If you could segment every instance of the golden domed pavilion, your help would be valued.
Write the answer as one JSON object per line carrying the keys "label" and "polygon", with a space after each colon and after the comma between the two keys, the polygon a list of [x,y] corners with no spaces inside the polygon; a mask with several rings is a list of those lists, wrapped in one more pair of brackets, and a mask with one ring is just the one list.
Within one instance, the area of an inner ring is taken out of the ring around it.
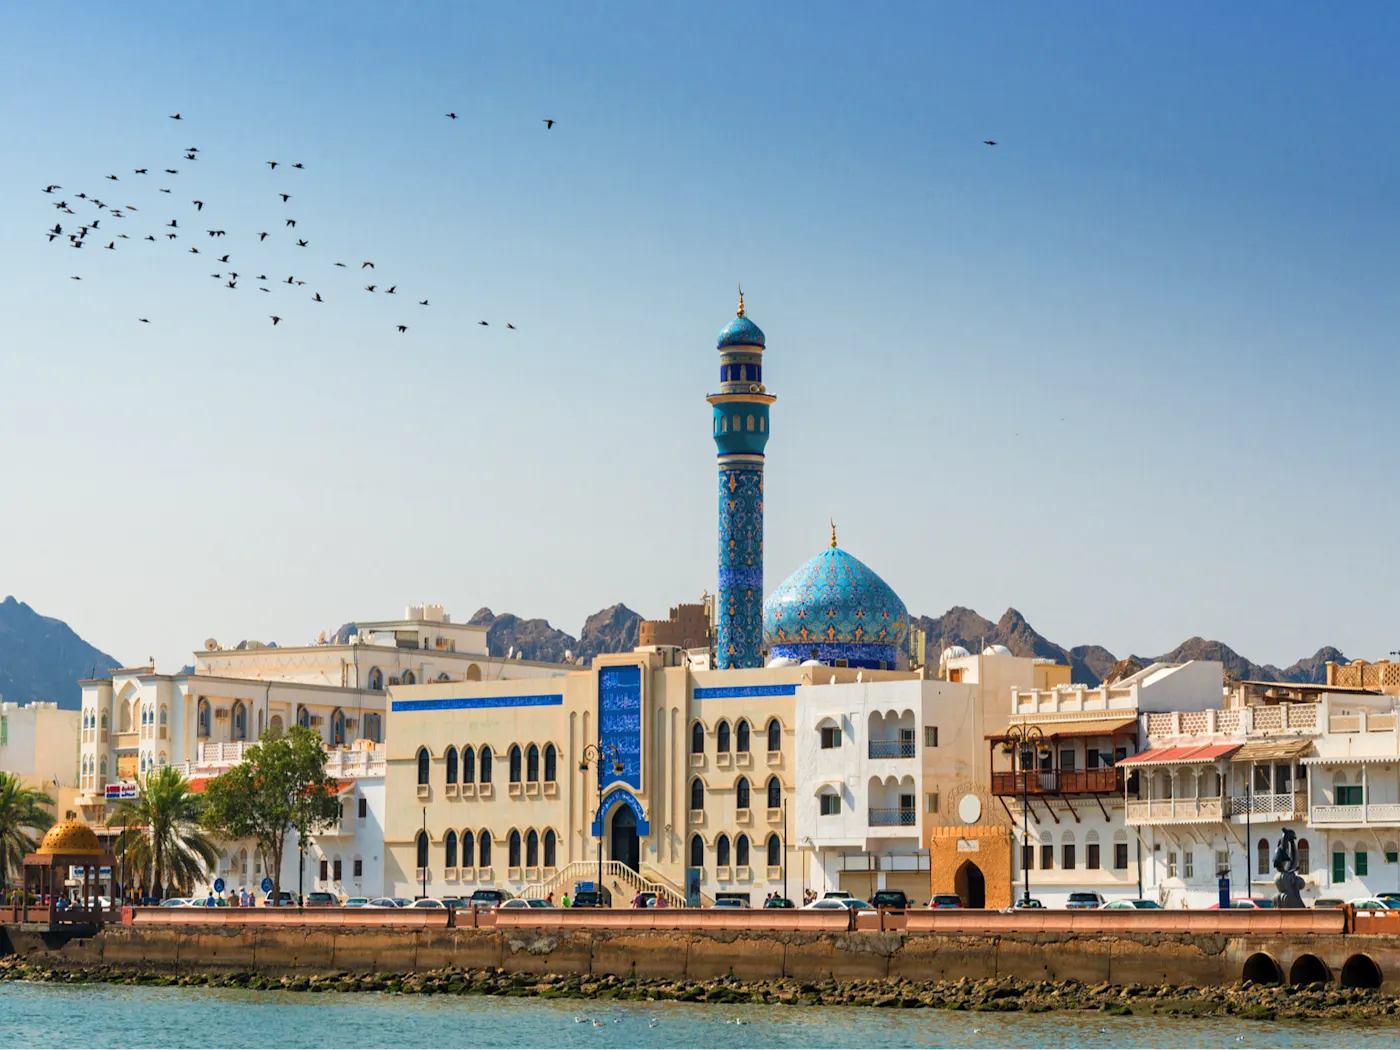
{"label": "golden domed pavilion", "polygon": [[[94,830],[85,823],[70,816],[49,828],[36,851],[23,857],[23,888],[20,921],[46,923],[52,926],[78,924],[99,924],[116,918],[114,885],[115,859],[103,846]],[[109,903],[106,908],[102,904],[105,897]]]}

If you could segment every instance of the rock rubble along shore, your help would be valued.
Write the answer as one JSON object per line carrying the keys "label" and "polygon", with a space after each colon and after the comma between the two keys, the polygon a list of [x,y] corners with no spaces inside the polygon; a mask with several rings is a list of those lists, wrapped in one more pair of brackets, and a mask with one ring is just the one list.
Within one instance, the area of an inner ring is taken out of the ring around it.
{"label": "rock rubble along shore", "polygon": [[744,980],[723,977],[710,981],[648,980],[611,976],[526,975],[499,970],[440,969],[405,973],[327,973],[311,976],[269,976],[253,972],[177,973],[106,966],[56,968],[9,957],[0,961],[0,981],[13,980],[222,988],[320,993],[373,992],[405,994],[478,995],[632,1001],[671,1001],[734,1004],[844,1005],[909,1009],[939,1009],[1001,1012],[1094,1011],[1112,1015],[1231,1015],[1249,1019],[1392,1019],[1400,1010],[1400,998],[1374,990],[1346,989],[1320,984],[1296,987],[1245,983],[1220,987],[1087,985],[1076,982],[1030,982],[1007,979],[918,982],[903,980],[836,981]]}

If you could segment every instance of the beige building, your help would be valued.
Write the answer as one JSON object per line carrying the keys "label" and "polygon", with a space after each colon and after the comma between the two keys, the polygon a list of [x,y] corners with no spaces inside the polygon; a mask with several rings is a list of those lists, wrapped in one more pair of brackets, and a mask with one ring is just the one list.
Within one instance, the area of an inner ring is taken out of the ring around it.
{"label": "beige building", "polygon": [[75,805],[78,784],[80,715],[78,711],[60,709],[56,703],[35,701],[23,705],[0,701],[0,770],[16,774],[29,786],[40,788],[55,800],[56,816],[60,817]]}

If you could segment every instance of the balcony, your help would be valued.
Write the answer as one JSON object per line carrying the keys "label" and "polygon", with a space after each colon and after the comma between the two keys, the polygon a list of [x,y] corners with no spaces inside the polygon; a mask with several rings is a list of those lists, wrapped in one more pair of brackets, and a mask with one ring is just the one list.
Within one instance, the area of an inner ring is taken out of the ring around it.
{"label": "balcony", "polygon": [[1307,802],[1305,794],[1300,792],[1286,793],[1258,793],[1232,797],[1230,801],[1230,815],[1242,823],[1247,814],[1252,820],[1288,820],[1307,813]]}
{"label": "balcony", "polygon": [[892,759],[911,758],[915,757],[915,742],[911,740],[869,740],[868,745],[868,758],[873,759]]}
{"label": "balcony", "polygon": [[112,735],[113,745],[114,750],[120,751],[127,750],[137,750],[139,747],[139,735],[137,731],[130,731],[128,732],[117,732]]}
{"label": "balcony", "polygon": [[1127,804],[1126,821],[1132,825],[1202,822],[1220,822],[1228,806],[1229,798],[1214,797],[1160,799],[1137,801],[1129,800]]}
{"label": "balcony", "polygon": [[1371,824],[1392,825],[1400,824],[1400,804],[1392,803],[1372,804],[1362,805],[1314,805],[1311,810],[1311,823],[1315,825],[1336,824],[1359,825]]}
{"label": "balcony", "polygon": [[1019,796],[1024,792],[1028,795],[1056,795],[1122,793],[1124,786],[1124,771],[1116,766],[1089,770],[1061,770],[992,772],[992,794],[1000,796]]}
{"label": "balcony", "polygon": [[868,824],[872,827],[914,827],[917,822],[917,814],[914,809],[896,808],[870,808],[868,812]]}

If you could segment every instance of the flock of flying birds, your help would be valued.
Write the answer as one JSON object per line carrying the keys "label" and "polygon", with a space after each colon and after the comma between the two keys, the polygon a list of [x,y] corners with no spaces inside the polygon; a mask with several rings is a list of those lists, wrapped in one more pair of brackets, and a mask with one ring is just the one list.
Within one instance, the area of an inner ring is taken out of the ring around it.
{"label": "flock of flying birds", "polygon": [[[271,285],[282,284],[294,289],[306,288],[309,279],[292,274],[281,280],[261,273],[254,277],[233,268],[266,269],[268,264],[257,262],[258,247],[274,237],[274,243],[305,249],[310,247],[310,238],[297,231],[297,218],[283,213],[272,229],[233,235],[233,241],[225,242],[228,230],[206,227],[205,201],[193,198],[187,206],[181,205],[187,225],[192,220],[187,208],[194,208],[194,225],[181,226],[179,213],[153,230],[133,236],[118,229],[138,225],[127,221],[136,217],[140,209],[136,205],[107,203],[97,195],[79,191],[67,196],[61,184],[49,184],[42,191],[58,199],[52,202],[58,214],[57,222],[45,231],[49,244],[60,243],[80,251],[90,244],[100,245],[103,236],[110,238],[101,250],[126,250],[117,241],[142,241],[173,246],[183,238],[196,239],[203,233],[209,240],[190,246],[185,254],[205,256],[221,269],[209,276],[234,292],[246,288],[250,281],[260,292],[274,294]],[[363,293],[399,296],[398,283],[384,287],[378,282],[364,284]],[[277,161],[265,162],[272,175],[280,168],[304,172],[306,166],[300,161],[287,165]],[[182,169],[171,167],[156,170],[156,181],[175,182]],[[191,146],[182,151],[184,164],[198,163],[200,148]],[[358,269],[374,282],[375,262],[367,259],[358,263]],[[151,178],[151,167],[132,168],[135,181]],[[307,297],[313,304],[329,302],[313,285]],[[102,193],[114,199],[131,199],[114,185]],[[278,190],[274,194],[286,206],[298,195]],[[267,315],[275,328],[284,318],[275,313]],[[104,180],[120,184],[124,180],[115,174],[107,174]],[[401,334],[406,333],[410,325],[397,323],[392,326]],[[332,268],[352,269],[350,263],[335,261]],[[430,298],[414,300],[419,307],[430,307]],[[175,196],[173,188],[158,187],[158,193]],[[556,121],[544,119],[546,130],[552,129]],[[176,112],[169,119],[183,121],[182,113]],[[139,323],[152,323],[149,317],[138,317]],[[489,321],[479,319],[478,326],[489,327]],[[241,235],[246,243],[232,247]],[[508,321],[504,327],[515,331],[516,326]],[[457,115],[450,111],[446,116],[456,121]],[[81,274],[71,276],[71,280],[82,281]],[[167,215],[177,209],[170,207],[164,210]],[[162,174],[172,177],[168,180],[159,178]],[[105,219],[109,226],[100,228]],[[66,215],[75,217],[65,222]]]}

